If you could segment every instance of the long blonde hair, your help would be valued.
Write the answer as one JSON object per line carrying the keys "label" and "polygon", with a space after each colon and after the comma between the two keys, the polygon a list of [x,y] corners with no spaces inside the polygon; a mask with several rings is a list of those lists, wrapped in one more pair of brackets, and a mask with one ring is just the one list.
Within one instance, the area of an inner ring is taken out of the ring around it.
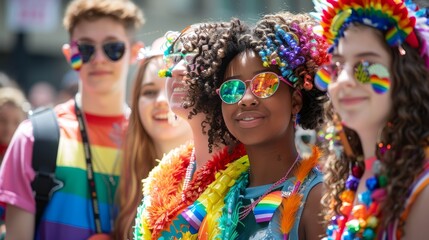
{"label": "long blonde hair", "polygon": [[143,197],[142,192],[142,179],[146,178],[151,169],[156,166],[156,159],[160,157],[156,155],[156,150],[154,141],[141,123],[139,113],[138,104],[142,82],[148,63],[162,56],[158,55],[146,59],[140,64],[133,86],[131,111],[124,149],[124,157],[122,165],[121,176],[119,186],[117,192],[117,199],[119,202],[119,214],[116,220],[113,235],[114,239],[132,239],[132,226],[135,218],[136,210]]}

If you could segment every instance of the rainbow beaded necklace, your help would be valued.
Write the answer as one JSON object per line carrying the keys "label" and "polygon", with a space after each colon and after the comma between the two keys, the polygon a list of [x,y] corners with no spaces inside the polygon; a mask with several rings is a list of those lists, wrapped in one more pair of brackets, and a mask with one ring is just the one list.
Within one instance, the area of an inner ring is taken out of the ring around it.
{"label": "rainbow beaded necklace", "polygon": [[362,239],[367,240],[376,239],[380,234],[379,224],[381,216],[381,208],[380,204],[386,196],[387,192],[385,188],[387,184],[387,177],[381,173],[381,162],[374,157],[365,160],[366,165],[372,165],[372,171],[374,175],[366,180],[366,184],[367,190],[359,194],[358,195],[357,204],[353,206],[355,200],[356,192],[363,174],[363,169],[357,166],[352,166],[351,173],[345,183],[345,189],[339,196],[342,202],[339,215],[332,217],[331,223],[327,228],[327,240],[354,239]]}

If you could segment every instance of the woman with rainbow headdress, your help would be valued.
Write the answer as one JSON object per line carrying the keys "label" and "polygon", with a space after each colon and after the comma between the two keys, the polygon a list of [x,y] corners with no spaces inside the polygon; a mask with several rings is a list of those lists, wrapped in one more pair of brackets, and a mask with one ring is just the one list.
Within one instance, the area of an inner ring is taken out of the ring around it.
{"label": "woman with rainbow headdress", "polygon": [[316,28],[330,44],[331,63],[319,68],[316,79],[316,86],[323,90],[328,90],[333,108],[328,108],[329,125],[325,136],[332,151],[325,164],[327,192],[322,201],[326,207],[325,218],[327,224],[326,239],[426,239],[429,233],[427,222],[429,211],[427,204],[429,200],[429,122],[429,47],[428,9],[420,9],[412,1],[385,0],[363,1],[359,0],[317,1],[315,10],[319,11],[320,28]]}
{"label": "woman with rainbow headdress", "polygon": [[190,226],[184,236],[188,238],[209,239],[320,239],[323,230],[319,223],[322,174],[315,168],[321,153],[312,141],[305,141],[304,145],[308,144],[307,151],[297,150],[307,148],[295,146],[295,119],[303,128],[314,129],[322,123],[323,103],[327,101],[327,95],[314,87],[314,77],[318,67],[328,61],[326,52],[327,46],[323,39],[312,32],[312,28],[316,23],[308,14],[279,13],[265,16],[249,31],[244,31],[241,22],[237,19],[232,20],[231,28],[223,34],[201,58],[197,57],[196,72],[190,83],[189,98],[195,102],[194,113],[205,112],[210,125],[209,136],[227,145],[240,141],[244,145],[247,155],[229,164],[227,168],[219,173],[215,180],[199,198],[182,213]]}
{"label": "woman with rainbow headdress", "polygon": [[238,144],[229,148],[224,147],[220,142],[213,148],[208,149],[208,142],[210,137],[207,133],[207,127],[204,121],[205,117],[204,113],[189,116],[195,102],[189,101],[187,97],[189,89],[188,82],[190,73],[194,68],[196,59],[214,38],[227,28],[228,23],[202,23],[185,28],[181,33],[175,32],[167,32],[166,37],[170,43],[164,54],[166,66],[159,71],[160,76],[166,77],[166,88],[168,101],[171,109],[177,116],[186,120],[190,125],[192,132],[193,142],[174,149],[164,156],[158,165],[150,172],[148,177],[143,182],[143,201],[137,212],[134,234],[134,239],[182,239],[182,227],[186,227],[186,221],[181,214],[184,209],[194,202],[214,179],[217,172],[225,168],[228,163],[233,161],[244,155],[244,148]]}

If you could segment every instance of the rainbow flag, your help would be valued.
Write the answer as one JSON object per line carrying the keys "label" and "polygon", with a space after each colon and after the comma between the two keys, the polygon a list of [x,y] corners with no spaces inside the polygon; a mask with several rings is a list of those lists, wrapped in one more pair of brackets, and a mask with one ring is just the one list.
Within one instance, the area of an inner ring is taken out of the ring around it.
{"label": "rainbow flag", "polygon": [[260,223],[270,221],[274,213],[281,203],[282,201],[282,195],[281,191],[274,191],[265,196],[256,206],[254,209],[254,213],[255,217],[257,223]]}

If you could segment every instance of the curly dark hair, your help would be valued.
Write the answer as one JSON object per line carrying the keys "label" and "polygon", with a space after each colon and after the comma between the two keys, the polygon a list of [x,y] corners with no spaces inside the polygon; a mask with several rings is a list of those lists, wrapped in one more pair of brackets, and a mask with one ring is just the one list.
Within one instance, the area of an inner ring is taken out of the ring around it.
{"label": "curly dark hair", "polygon": [[[384,155],[377,151],[375,154],[382,164],[382,173],[388,176],[387,197],[382,206],[382,226],[386,227],[395,221],[400,220],[400,227],[404,224],[400,218],[405,206],[408,191],[418,174],[422,172],[426,157],[425,150],[429,144],[429,126],[426,121],[429,117],[429,103],[425,100],[429,99],[429,70],[417,50],[405,43],[401,46],[406,51],[406,55],[401,55],[397,47],[389,47],[392,58],[391,75],[391,93],[392,109],[386,125],[381,132],[381,141],[392,146]],[[322,201],[325,206],[325,218],[327,225],[331,217],[340,213],[339,209],[342,203],[338,195],[345,189],[344,184],[353,164],[362,164],[360,159],[343,157],[336,159],[335,154],[331,154],[325,165],[325,183],[327,191]],[[356,156],[362,155],[362,151],[357,133],[346,128],[348,138]]]}
{"label": "curly dark hair", "polygon": [[237,37],[250,33],[250,28],[239,20],[235,18],[228,22],[205,24],[201,24],[196,28],[192,37],[182,40],[185,42],[184,49],[185,52],[195,51],[198,52],[192,63],[187,66],[189,87],[188,96],[184,104],[185,108],[192,108],[189,118],[201,113],[205,114],[205,119],[202,123],[203,133],[208,134],[209,138],[209,150],[212,151],[213,147],[222,144],[232,145],[235,140],[228,132],[222,117],[220,97],[216,94],[216,89],[222,84],[224,72],[226,68],[225,63],[231,61],[234,56],[246,48],[244,46],[240,46]]}
{"label": "curly dark hair", "polygon": [[[304,80],[306,76],[310,76],[313,83],[314,77],[320,65],[326,63],[329,58],[326,52],[328,46],[320,37],[313,34],[312,29],[316,24],[313,18],[307,14],[294,14],[287,12],[282,12],[272,15],[266,15],[262,20],[258,22],[254,30],[254,38],[251,44],[253,49],[257,52],[261,51],[266,45],[267,37],[274,39],[276,26],[278,25],[283,29],[289,29],[299,37],[301,54],[305,59],[305,63],[293,69],[294,75],[298,77],[298,81],[293,85],[300,90],[303,98],[303,105],[299,113],[299,125],[305,129],[313,129],[319,126],[323,123],[323,114],[324,112],[323,105],[328,99],[326,92],[320,90],[314,87],[309,90],[304,90]],[[317,42],[311,46],[318,47],[315,53],[310,53],[307,48],[307,44],[312,41]],[[275,44],[281,44],[279,41]]]}
{"label": "curly dark hair", "polygon": [[[230,145],[237,141],[229,132],[223,120],[221,106],[222,102],[216,92],[224,80],[225,71],[228,65],[236,55],[247,50],[258,52],[267,45],[268,38],[274,35],[278,25],[283,29],[294,32],[300,39],[301,54],[305,59],[304,63],[293,69],[293,74],[299,78],[293,86],[301,91],[303,98],[303,106],[299,114],[299,124],[305,128],[314,128],[320,125],[323,120],[323,103],[328,100],[326,93],[321,91],[314,87],[307,91],[303,88],[304,78],[310,76],[312,82],[319,66],[328,60],[326,52],[327,46],[321,38],[312,34],[310,30],[316,23],[308,14],[293,14],[286,12],[281,12],[276,14],[264,16],[252,29],[238,19],[234,18],[227,24],[228,28],[224,29],[217,34],[206,33],[199,36],[195,41],[200,48],[202,54],[195,59],[195,71],[190,71],[191,84],[188,98],[194,105],[190,117],[199,113],[205,113],[204,129],[209,136],[209,146],[210,150],[219,143]],[[317,47],[317,54],[311,53],[305,46],[310,40],[314,40]],[[273,65],[269,68],[277,68],[278,66]],[[283,43],[275,42],[278,46]]]}

